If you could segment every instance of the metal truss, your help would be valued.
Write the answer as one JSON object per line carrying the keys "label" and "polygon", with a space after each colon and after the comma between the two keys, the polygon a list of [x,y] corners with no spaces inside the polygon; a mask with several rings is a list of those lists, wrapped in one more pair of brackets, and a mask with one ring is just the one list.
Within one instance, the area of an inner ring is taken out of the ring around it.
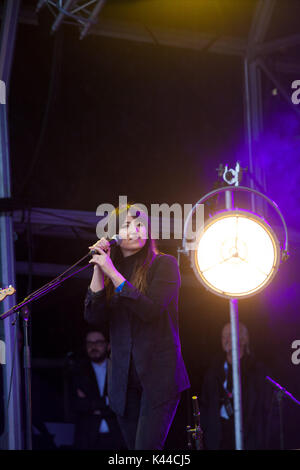
{"label": "metal truss", "polygon": [[[259,166],[255,152],[255,145],[263,129],[263,123],[261,81],[263,73],[271,80],[292,107],[291,100],[276,76],[275,71],[300,74],[300,66],[290,58],[273,58],[277,50],[296,46],[300,44],[300,33],[269,41],[264,41],[270,23],[276,0],[259,0],[253,18],[248,38],[222,37],[196,32],[175,30],[137,23],[115,21],[98,16],[105,4],[106,0],[81,1],[77,0],[41,0],[37,3],[36,12],[25,7],[19,10],[21,0],[6,0],[4,8],[0,6],[1,29],[0,44],[0,80],[4,80],[9,91],[9,81],[17,21],[27,24],[38,25],[37,13],[43,6],[49,9],[54,18],[51,30],[54,34],[63,22],[79,26],[81,39],[90,34],[177,48],[241,57],[244,73],[243,81],[244,85],[245,134],[248,150],[248,159],[250,179],[250,186],[254,188],[257,181],[264,190],[266,186],[266,177]],[[65,270],[65,266],[57,264],[35,263],[31,264],[15,261],[14,248],[14,232],[23,233],[29,221],[20,212],[14,211],[13,216],[6,214],[0,215],[0,234],[1,250],[0,255],[1,285],[13,283],[15,279],[15,265],[18,274],[27,274],[32,267],[33,275],[46,276],[54,276]],[[31,209],[31,221],[33,233],[40,236],[44,235],[62,238],[78,237],[89,240],[94,239],[95,235],[92,231],[98,220],[94,214],[86,212],[68,211],[55,211],[51,209]],[[22,448],[20,428],[19,367],[17,357],[13,374],[14,386],[8,410],[9,425],[0,441],[0,448],[18,449]],[[0,198],[10,198],[10,174],[7,108],[0,104]],[[7,399],[10,373],[13,361],[13,329],[9,320],[5,320],[4,334],[6,346],[5,394]],[[290,231],[290,237],[294,244],[300,245],[300,231]],[[271,54],[275,67],[271,70],[265,58]],[[13,300],[8,298],[2,304],[7,310]],[[183,276],[183,281],[189,283],[193,282],[193,277]],[[299,115],[297,107],[293,105],[293,110]]]}
{"label": "metal truss", "polygon": [[[21,210],[15,211],[13,215],[14,228],[16,235],[22,235],[27,231],[29,223],[32,235],[41,237],[65,239],[86,240],[86,247],[96,239],[96,226],[100,219],[93,212],[51,209],[41,208],[31,208],[30,212]],[[33,275],[39,276],[54,277],[60,273],[65,271],[68,267],[61,264],[50,263],[40,263],[34,262],[32,265]],[[16,270],[17,274],[27,275],[29,271],[29,262],[16,261]],[[294,245],[300,246],[300,233],[290,229],[289,236]],[[177,248],[181,240],[167,239],[160,241],[168,248]],[[191,284],[195,278],[182,274],[183,282]],[[84,271],[78,275],[82,278],[86,278],[90,274]],[[280,227],[273,227],[279,234],[280,232]],[[172,228],[169,233],[173,236]],[[165,226],[162,222],[161,227]]]}
{"label": "metal truss", "polygon": [[[262,99],[261,78],[261,72],[257,65],[257,49],[263,43],[272,15],[276,0],[259,0],[253,18],[248,38],[247,48],[244,60],[244,93],[245,131],[248,150],[248,162],[249,166],[250,186],[254,190],[257,181],[266,192],[266,186],[265,175],[261,172],[261,168],[255,158],[255,145],[262,131],[263,127]],[[257,211],[257,204],[260,205],[259,209],[264,213],[263,203],[257,201],[252,194],[252,210]]]}
{"label": "metal truss", "polygon": [[[189,49],[221,54],[239,56],[243,63],[244,79],[243,77],[244,90],[245,135],[248,151],[249,183],[252,188],[259,184],[262,189],[266,190],[266,177],[258,163],[255,153],[255,146],[263,129],[263,105],[261,85],[262,74],[268,77],[293,109],[299,115],[299,110],[292,103],[289,95],[276,76],[275,71],[282,71],[288,73],[300,73],[299,63],[294,63],[292,59],[287,57],[283,60],[280,58],[275,61],[275,69],[271,70],[266,59],[271,53],[274,63],[274,53],[281,48],[293,47],[300,44],[300,34],[291,35],[270,41],[265,41],[266,35],[277,0],[259,0],[253,16],[248,38],[224,37],[217,37],[199,32],[175,30],[137,23],[114,21],[102,18],[101,17],[96,25],[96,18],[105,4],[105,0],[96,1],[60,0],[40,0],[37,5],[36,11],[47,5],[55,18],[51,31],[56,31],[62,22],[68,22],[79,25],[82,29],[81,38],[88,34],[97,35],[184,49]],[[25,9],[20,12],[19,21],[29,24],[38,24],[37,18],[33,10]],[[257,209],[253,200],[253,209]]]}
{"label": "metal truss", "polygon": [[[247,50],[244,59],[244,84],[245,104],[244,108],[245,112],[245,129],[248,152],[248,158],[250,173],[250,186],[253,190],[258,183],[267,193],[266,176],[260,165],[255,151],[255,147],[263,130],[263,106],[261,81],[263,72],[268,79],[274,84],[293,111],[300,116],[300,112],[297,107],[292,104],[290,96],[266,64],[266,58],[271,54],[282,48],[295,46],[300,44],[300,34],[292,35],[271,41],[264,41],[276,2],[276,0],[259,0],[253,19],[248,38]],[[264,202],[256,201],[253,197],[252,202],[252,210],[257,210],[263,214],[267,213]],[[296,68],[299,64],[294,64],[289,60],[289,69]]]}
{"label": "metal truss", "polygon": [[[263,129],[263,107],[261,83],[262,79],[262,73],[271,80],[288,104],[300,116],[299,110],[292,103],[290,97],[272,71],[267,65],[265,58],[274,53],[281,48],[289,48],[300,44],[300,34],[294,34],[270,41],[265,41],[265,39],[277,0],[259,0],[255,9],[249,33],[247,38],[220,37],[196,32],[173,30],[135,23],[117,22],[101,19],[97,25],[88,24],[91,34],[130,40],[158,45],[203,51],[204,50],[213,53],[240,56],[243,62],[244,80],[244,99],[245,135],[248,149],[249,183],[253,189],[258,183],[266,192],[266,176],[255,158],[254,147]],[[62,20],[73,15],[78,12],[78,2],[73,0],[59,1],[52,1],[40,0],[37,9],[43,5],[54,6],[60,10],[52,27],[52,32],[57,29]],[[290,60],[288,64],[282,61],[277,64],[277,70],[299,71],[299,65]],[[102,1],[95,6],[93,21],[106,2]],[[253,197],[252,204],[253,211],[257,209]],[[93,2],[82,2],[82,9],[88,4]],[[87,30],[85,25],[81,38],[86,34]]]}
{"label": "metal truss", "polygon": [[[0,449],[13,450],[22,450],[21,419],[20,374],[19,356],[15,351],[15,338],[18,325],[13,328],[11,320],[6,320],[0,323],[0,332],[1,340],[4,340],[5,350],[4,366],[0,371],[4,379],[4,403],[0,403],[0,407],[4,405],[5,423],[4,431],[0,438]],[[12,60],[13,56],[20,0],[6,0],[3,11],[0,38],[0,78],[6,85],[8,95]],[[0,287],[7,287],[11,284],[15,286],[15,259],[13,233],[13,222],[11,214],[3,213],[0,217]],[[4,104],[0,104],[0,198],[11,198],[10,178],[9,140],[8,125],[8,98]],[[8,297],[0,304],[0,312],[10,308],[15,304],[13,297]],[[10,381],[13,385],[10,393]]]}
{"label": "metal truss", "polygon": [[[253,15],[251,27],[247,38],[242,38],[226,36],[218,37],[206,33],[176,30],[138,23],[114,21],[100,16],[96,24],[96,19],[104,5],[106,1],[50,0],[40,0],[37,4],[36,12],[46,5],[55,18],[52,30],[56,31],[62,22],[68,22],[79,25],[82,29],[82,37],[87,33],[97,35],[164,46],[193,50],[240,57],[243,65],[245,129],[245,138],[248,150],[249,184],[254,190],[258,182],[261,189],[266,190],[266,176],[259,165],[255,150],[256,145],[263,129],[263,103],[261,85],[262,73],[271,80],[296,113],[299,114],[297,107],[292,105],[289,95],[284,89],[276,75],[276,70],[288,73],[298,73],[300,69],[299,64],[294,62],[292,57],[278,58],[273,54],[282,47],[291,47],[300,44],[300,34],[291,35],[270,41],[265,40],[268,29],[277,0],[259,0]],[[38,19],[33,9],[23,8],[20,12],[19,21],[27,24],[38,25]],[[61,226],[55,229],[57,236],[73,237],[71,227]],[[48,216],[40,214],[41,234]],[[267,59],[271,53],[275,68],[271,70]],[[83,237],[88,233],[81,227],[77,227]],[[259,209],[252,200],[253,209]]]}
{"label": "metal truss", "polygon": [[70,0],[40,0],[37,5],[36,11],[38,12],[43,6],[47,6],[55,18],[55,20],[50,31],[53,33],[58,29],[62,22],[75,25],[79,25],[81,30],[80,39],[83,39],[88,32],[91,26],[97,23],[97,18],[106,1],[107,0],[92,0],[88,1]]}

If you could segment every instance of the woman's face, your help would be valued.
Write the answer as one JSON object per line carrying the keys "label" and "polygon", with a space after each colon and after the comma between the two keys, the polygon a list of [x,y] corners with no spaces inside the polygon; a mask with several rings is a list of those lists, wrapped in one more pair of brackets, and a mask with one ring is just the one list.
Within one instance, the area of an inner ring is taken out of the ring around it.
{"label": "woman's face", "polygon": [[119,234],[122,240],[120,246],[124,254],[125,249],[128,255],[138,251],[143,248],[146,243],[147,239],[147,228],[145,224],[138,218],[134,218],[129,214],[128,214],[125,221],[121,227],[120,226]]}

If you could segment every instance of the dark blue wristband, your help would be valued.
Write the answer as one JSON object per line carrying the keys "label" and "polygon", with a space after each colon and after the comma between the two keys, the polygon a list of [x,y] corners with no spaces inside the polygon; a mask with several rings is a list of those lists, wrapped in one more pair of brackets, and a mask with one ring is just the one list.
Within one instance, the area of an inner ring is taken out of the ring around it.
{"label": "dark blue wristband", "polygon": [[125,279],[115,290],[116,293],[121,292],[125,283]]}

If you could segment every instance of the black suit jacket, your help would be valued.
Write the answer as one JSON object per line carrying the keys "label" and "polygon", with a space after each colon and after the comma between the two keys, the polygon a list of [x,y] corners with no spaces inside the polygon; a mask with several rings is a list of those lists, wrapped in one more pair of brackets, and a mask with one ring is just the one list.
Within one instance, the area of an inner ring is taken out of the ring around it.
{"label": "black suit jacket", "polygon": [[[115,414],[106,403],[106,395],[105,390],[103,396],[100,395],[96,375],[89,359],[83,359],[72,372],[71,383],[71,388],[72,408],[76,418],[74,444],[77,449],[93,449],[97,444],[97,440],[99,437],[99,430],[102,419],[105,419],[108,425],[112,443],[115,449],[124,444],[123,443]],[[78,396],[77,389],[81,390],[85,396],[84,398]],[[93,414],[97,409],[101,414]]]}
{"label": "black suit jacket", "polygon": [[149,404],[154,407],[172,398],[180,392],[190,387],[190,384],[182,356],[178,326],[178,299],[180,284],[180,275],[176,258],[170,255],[162,254],[156,256],[148,272],[148,286],[144,295],[127,280],[121,292],[114,295],[108,306],[105,289],[94,294],[88,289],[85,305],[85,318],[88,323],[103,327],[108,322],[110,329],[111,357],[109,361],[108,388],[111,408],[119,415],[123,415],[125,408],[129,366],[132,357],[144,392]]}
{"label": "black suit jacket", "polygon": [[[253,358],[253,356],[246,356],[241,361],[242,410],[243,414],[244,448],[247,450],[253,450],[266,448],[267,423],[269,410],[270,398],[269,389],[265,381],[266,372],[264,366]],[[223,403],[222,399],[224,395],[223,383],[225,379],[224,368],[224,358],[215,361],[213,365],[208,369],[205,375],[202,387],[201,402],[201,424],[204,434],[205,447],[210,450],[219,450],[222,438],[221,427],[220,409]],[[232,417],[232,429],[234,434],[234,422]]]}

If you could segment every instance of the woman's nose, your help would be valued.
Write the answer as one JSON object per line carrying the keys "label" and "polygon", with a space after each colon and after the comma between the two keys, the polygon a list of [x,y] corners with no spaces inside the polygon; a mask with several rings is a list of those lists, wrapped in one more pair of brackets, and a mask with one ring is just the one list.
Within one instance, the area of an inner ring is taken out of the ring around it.
{"label": "woman's nose", "polygon": [[129,236],[134,235],[138,232],[137,231],[136,227],[130,227],[128,231],[128,234]]}

